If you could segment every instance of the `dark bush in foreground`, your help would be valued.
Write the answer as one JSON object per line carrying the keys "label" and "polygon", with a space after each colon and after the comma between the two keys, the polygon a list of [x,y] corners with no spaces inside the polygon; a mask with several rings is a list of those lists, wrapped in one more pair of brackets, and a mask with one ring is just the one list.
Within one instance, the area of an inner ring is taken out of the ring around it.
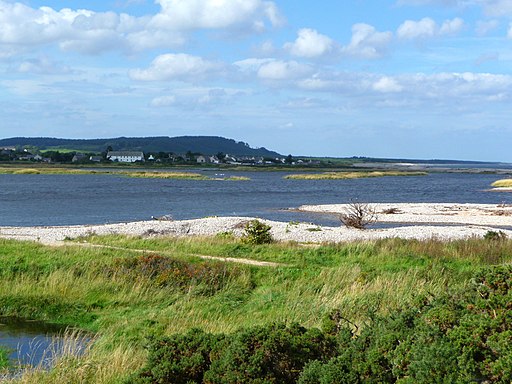
{"label": "dark bush in foreground", "polygon": [[147,366],[133,383],[262,383],[338,384],[351,383],[512,383],[512,266],[503,266],[482,272],[473,277],[471,289],[438,297],[419,298],[414,305],[386,316],[375,318],[355,337],[348,328],[349,322],[335,311],[325,320],[323,331],[298,326],[272,325],[242,330],[230,336],[215,336],[197,331],[181,336],[155,341],[152,345]]}
{"label": "dark bush in foreground", "polygon": [[205,375],[205,383],[219,384],[224,383],[278,383],[283,384],[296,382],[300,373],[307,362],[318,359],[325,360],[335,355],[336,349],[335,339],[317,329],[306,329],[296,324],[289,327],[282,324],[264,326],[241,331],[221,343],[212,354],[212,364],[210,369]]}
{"label": "dark bush in foreground", "polygon": [[209,334],[197,329],[194,329],[184,335],[176,335],[151,342],[148,361],[145,369],[143,369],[137,376],[127,381],[132,384],[155,383],[165,384],[168,383],[182,384],[193,383],[202,383],[204,374],[208,370],[211,363],[210,358],[210,353],[213,347],[223,339],[224,335],[215,335]]}

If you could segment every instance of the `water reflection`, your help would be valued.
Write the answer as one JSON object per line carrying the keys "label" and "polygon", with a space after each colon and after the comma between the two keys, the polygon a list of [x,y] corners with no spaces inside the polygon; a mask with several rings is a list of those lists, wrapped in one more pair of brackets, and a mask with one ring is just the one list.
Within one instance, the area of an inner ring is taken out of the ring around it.
{"label": "water reflection", "polygon": [[[68,350],[69,346],[69,332],[66,327],[47,323],[35,321],[29,321],[17,318],[4,318],[0,317],[0,346],[6,348],[11,352],[9,357],[12,362],[14,367],[38,366],[44,369],[50,368],[56,357],[61,356],[65,349]],[[82,353],[86,346],[86,340],[82,338],[75,338],[71,337],[72,341],[76,343],[74,352],[78,354]]]}

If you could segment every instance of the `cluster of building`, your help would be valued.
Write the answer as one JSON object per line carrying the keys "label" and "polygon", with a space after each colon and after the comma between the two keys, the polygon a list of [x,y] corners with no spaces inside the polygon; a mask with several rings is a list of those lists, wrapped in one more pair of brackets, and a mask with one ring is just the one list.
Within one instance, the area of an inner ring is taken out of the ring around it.
{"label": "cluster of building", "polygon": [[[193,155],[190,153],[179,155],[168,153],[164,157],[160,157],[156,154],[145,155],[143,151],[109,151],[103,154],[103,156],[90,154],[78,153],[72,153],[65,159],[54,159],[37,154],[32,154],[29,150],[25,149],[21,150],[15,147],[0,147],[0,159],[7,160],[15,160],[41,162],[70,162],[76,163],[93,162],[98,163],[108,161],[123,163],[130,163],[150,161],[159,162],[181,163],[214,164],[247,165],[297,164],[303,164],[304,160],[292,160],[290,155],[288,158],[283,157],[267,158],[256,156],[238,156],[226,154],[220,158],[216,155]],[[312,160],[307,163],[312,165]]]}

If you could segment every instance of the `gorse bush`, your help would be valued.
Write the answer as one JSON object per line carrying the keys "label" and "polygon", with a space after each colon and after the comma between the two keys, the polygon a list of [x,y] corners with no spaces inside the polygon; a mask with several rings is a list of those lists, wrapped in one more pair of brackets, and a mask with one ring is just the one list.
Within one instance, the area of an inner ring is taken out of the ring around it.
{"label": "gorse bush", "polygon": [[249,244],[268,244],[274,241],[270,232],[271,228],[270,226],[258,220],[252,220],[246,224],[244,228],[244,232],[242,238],[242,242]]}
{"label": "gorse bush", "polygon": [[215,292],[223,288],[231,276],[237,273],[237,268],[227,268],[225,263],[215,262],[206,262],[194,264],[189,262],[155,254],[150,254],[137,257],[130,257],[117,259],[113,261],[113,266],[107,269],[107,274],[131,281],[137,281],[160,287],[172,287],[180,289],[187,289],[193,286],[203,285],[209,291]]}
{"label": "gorse bush", "polygon": [[133,384],[152,383],[168,384],[175,383],[206,383],[210,384],[223,383],[262,383],[291,384],[297,382],[299,375],[306,363],[313,360],[325,361],[336,354],[337,348],[335,337],[324,333],[317,329],[307,329],[296,324],[289,326],[282,324],[270,324],[272,325],[243,329],[231,335],[212,335],[196,329],[184,334],[152,341],[149,351],[148,363],[139,373],[126,382]]}
{"label": "gorse bush", "polygon": [[352,328],[353,324],[336,311],[327,316],[322,330],[304,328],[298,325],[275,324],[241,330],[231,335],[214,335],[197,331],[153,341],[146,366],[129,383],[286,383],[316,384],[361,383],[469,383],[473,382],[506,383],[512,382],[512,266],[495,268],[476,274],[471,282],[471,289],[438,296],[419,297],[413,306],[385,315],[373,316],[373,321],[358,332]]}

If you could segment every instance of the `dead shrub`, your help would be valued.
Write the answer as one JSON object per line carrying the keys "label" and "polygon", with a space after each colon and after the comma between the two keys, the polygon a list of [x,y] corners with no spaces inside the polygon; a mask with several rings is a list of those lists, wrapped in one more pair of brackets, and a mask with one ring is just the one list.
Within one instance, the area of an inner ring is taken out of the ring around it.
{"label": "dead shrub", "polygon": [[375,208],[369,204],[357,202],[353,202],[348,204],[344,212],[339,215],[339,218],[342,224],[348,227],[364,230],[368,226],[375,223],[377,220],[377,214]]}

